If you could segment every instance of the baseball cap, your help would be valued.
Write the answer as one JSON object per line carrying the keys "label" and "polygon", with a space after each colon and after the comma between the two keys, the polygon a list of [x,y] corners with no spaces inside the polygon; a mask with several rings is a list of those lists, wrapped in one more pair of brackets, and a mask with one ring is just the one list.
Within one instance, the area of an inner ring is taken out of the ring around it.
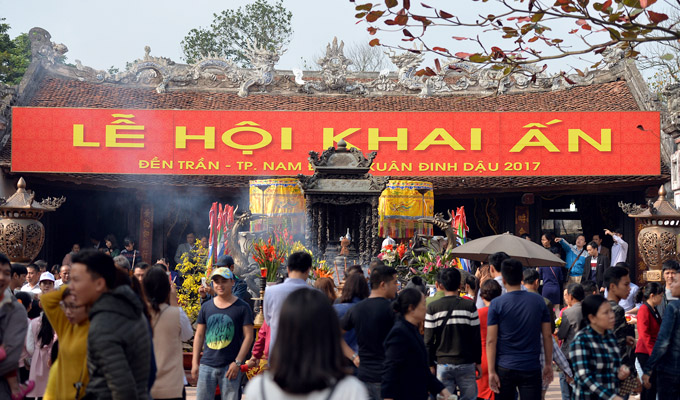
{"label": "baseball cap", "polygon": [[224,255],[219,257],[215,265],[219,267],[224,267],[234,265],[234,261],[232,257],[228,255]]}
{"label": "baseball cap", "polygon": [[52,273],[48,272],[45,272],[41,274],[39,282],[46,281],[50,281],[55,282],[55,279]]}
{"label": "baseball cap", "polygon": [[219,267],[221,268],[217,268],[212,272],[211,276],[211,280],[216,276],[218,275],[226,279],[234,279],[234,275],[230,269],[225,267]]}

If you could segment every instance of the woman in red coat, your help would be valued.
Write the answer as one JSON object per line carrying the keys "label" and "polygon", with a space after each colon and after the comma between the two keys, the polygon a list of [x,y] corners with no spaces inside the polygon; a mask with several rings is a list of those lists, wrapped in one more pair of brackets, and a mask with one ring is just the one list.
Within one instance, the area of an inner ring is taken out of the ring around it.
{"label": "woman in red coat", "polygon": [[491,301],[502,294],[502,289],[498,282],[492,279],[486,281],[481,285],[480,292],[480,296],[484,303],[485,307],[478,309],[478,313],[480,322],[480,327],[482,350],[482,361],[481,365],[482,371],[482,377],[476,381],[478,389],[478,398],[489,400],[494,400],[494,392],[490,389],[489,384],[488,365],[486,353],[487,320],[488,312],[488,307]]}
{"label": "woman in red coat", "polygon": [[[636,303],[644,302],[640,308],[637,315],[638,340],[636,348],[636,352],[637,362],[640,366],[644,366],[649,358],[652,351],[658,335],[661,323],[661,317],[656,308],[663,300],[664,292],[663,286],[656,282],[650,282],[637,294]],[[652,386],[648,389],[644,387],[640,396],[640,400],[656,400],[656,379],[650,379]]]}

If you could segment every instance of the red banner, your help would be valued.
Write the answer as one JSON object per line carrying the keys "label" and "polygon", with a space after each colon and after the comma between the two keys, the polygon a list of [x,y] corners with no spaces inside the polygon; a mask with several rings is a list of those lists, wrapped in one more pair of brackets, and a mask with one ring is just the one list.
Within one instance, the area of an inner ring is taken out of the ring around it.
{"label": "red banner", "polygon": [[12,171],[126,174],[182,174],[287,176],[312,173],[307,160],[310,149],[319,152],[343,139],[365,152],[377,151],[378,155],[372,168],[374,174],[396,176],[543,176],[580,175],[660,175],[659,112],[543,112],[539,113],[357,112],[221,111],[36,108],[14,107],[13,112],[12,143]]}

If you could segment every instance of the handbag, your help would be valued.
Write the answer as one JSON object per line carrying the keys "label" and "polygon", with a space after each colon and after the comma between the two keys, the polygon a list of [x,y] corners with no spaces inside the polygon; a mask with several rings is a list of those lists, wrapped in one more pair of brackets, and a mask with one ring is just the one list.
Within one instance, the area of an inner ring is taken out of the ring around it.
{"label": "handbag", "polygon": [[585,250],[586,249],[582,249],[581,251],[574,260],[571,265],[567,272],[567,273],[564,279],[564,283],[569,283],[569,279],[571,271],[573,268],[575,264],[579,259],[581,255]]}
{"label": "handbag", "polygon": [[640,393],[642,388],[641,385],[641,381],[637,378],[637,374],[635,373],[633,368],[630,374],[625,380],[621,381],[618,394],[623,397],[624,396],[629,395],[633,393]]}

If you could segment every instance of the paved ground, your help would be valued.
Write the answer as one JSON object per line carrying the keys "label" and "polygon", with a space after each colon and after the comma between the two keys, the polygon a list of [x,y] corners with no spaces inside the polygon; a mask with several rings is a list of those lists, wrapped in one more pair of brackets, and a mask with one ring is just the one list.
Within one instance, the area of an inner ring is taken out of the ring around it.
{"label": "paved ground", "polygon": [[545,397],[546,400],[561,400],[561,394],[559,380],[559,373],[555,371],[555,377],[548,390]]}
{"label": "paved ground", "polygon": [[[561,400],[561,395],[559,383],[559,378],[556,373],[556,377],[553,381],[546,395],[546,400]],[[187,400],[196,400],[196,387],[187,387]]]}

